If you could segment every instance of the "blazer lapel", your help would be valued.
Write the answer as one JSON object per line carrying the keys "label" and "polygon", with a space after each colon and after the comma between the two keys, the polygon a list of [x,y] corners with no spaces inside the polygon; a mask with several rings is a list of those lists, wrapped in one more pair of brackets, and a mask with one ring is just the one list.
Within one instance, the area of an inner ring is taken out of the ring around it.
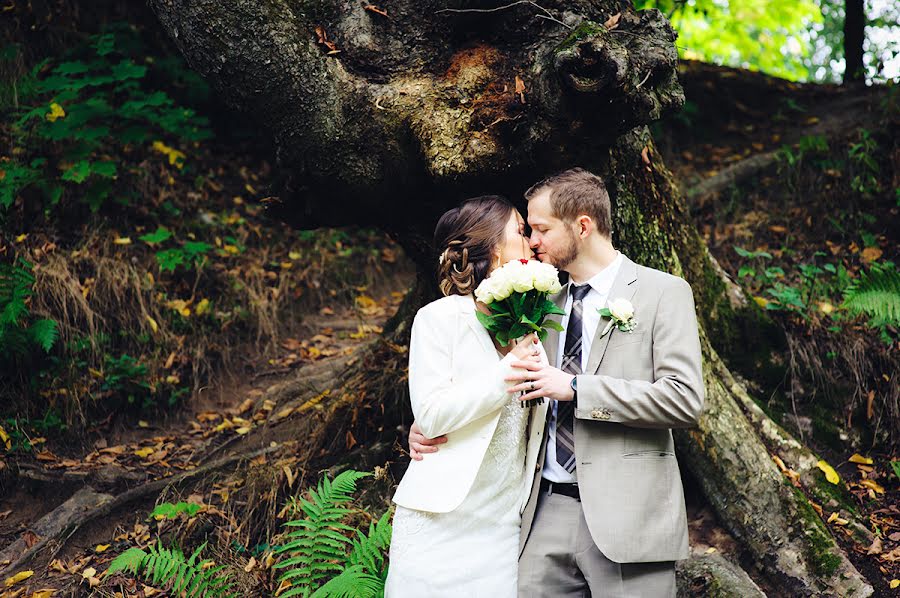
{"label": "blazer lapel", "polygon": [[[637,265],[623,254],[623,262],[609,293],[607,301],[619,298],[632,299],[637,288]],[[609,323],[608,319],[601,318],[600,322],[595,332],[585,373],[596,373],[604,356],[611,337],[618,331],[613,327],[603,338],[599,337]]]}
{"label": "blazer lapel", "polygon": [[[544,345],[548,360],[551,366],[556,366],[558,354],[559,332],[552,329],[548,329],[548,333],[544,341]],[[569,286],[565,285],[562,290],[550,299],[560,308],[564,310],[567,299]],[[560,323],[563,316],[555,315],[551,315],[546,319],[552,319]]]}

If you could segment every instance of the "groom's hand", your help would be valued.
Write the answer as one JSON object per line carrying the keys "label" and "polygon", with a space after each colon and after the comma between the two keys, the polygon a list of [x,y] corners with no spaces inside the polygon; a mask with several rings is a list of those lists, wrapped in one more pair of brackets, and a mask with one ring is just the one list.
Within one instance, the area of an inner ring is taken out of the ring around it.
{"label": "groom's hand", "polygon": [[424,454],[437,452],[440,449],[436,446],[447,442],[447,436],[440,436],[433,439],[429,439],[423,435],[421,430],[417,423],[413,421],[408,437],[409,453],[411,458],[418,461],[422,460]]}
{"label": "groom's hand", "polygon": [[506,377],[505,381],[517,383],[508,389],[509,393],[527,392],[518,398],[522,401],[543,397],[559,401],[571,401],[574,397],[574,392],[571,387],[571,382],[574,376],[557,368],[547,365],[530,361],[518,361],[511,364],[513,368],[518,368],[522,372]]}

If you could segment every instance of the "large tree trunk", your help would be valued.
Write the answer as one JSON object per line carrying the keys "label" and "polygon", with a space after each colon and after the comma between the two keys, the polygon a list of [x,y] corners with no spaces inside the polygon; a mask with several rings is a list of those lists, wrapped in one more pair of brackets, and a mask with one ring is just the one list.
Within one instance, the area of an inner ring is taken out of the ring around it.
{"label": "large tree trunk", "polygon": [[845,0],[845,17],[843,30],[844,38],[843,45],[845,61],[845,70],[843,81],[845,85],[864,82],[865,76],[864,54],[863,50],[865,35],[865,5],[864,0]]}
{"label": "large tree trunk", "polygon": [[[430,0],[397,0],[378,6],[332,0],[287,3],[280,0],[151,0],[151,5],[192,66],[205,75],[229,102],[253,116],[274,140],[284,178],[275,212],[298,227],[357,224],[382,226],[397,237],[428,281],[435,261],[427,242],[437,216],[465,195],[498,191],[516,199],[536,178],[578,164],[605,176],[613,194],[615,243],[636,261],[684,276],[694,287],[702,328],[708,405],[697,429],[678,436],[681,456],[721,519],[773,579],[793,595],[867,596],[873,591],[845,557],[803,494],[783,477],[756,430],[768,419],[755,412],[747,419],[746,390],[736,383],[716,352],[748,342],[747,333],[759,330],[760,314],[723,275],[687,217],[678,190],[656,151],[645,125],[678,108],[685,102],[676,74],[675,34],[663,15],[655,10],[634,13],[613,0],[550,2],[454,2],[451,8]],[[410,314],[429,297],[422,284],[410,296],[397,320],[397,338],[402,338]]]}

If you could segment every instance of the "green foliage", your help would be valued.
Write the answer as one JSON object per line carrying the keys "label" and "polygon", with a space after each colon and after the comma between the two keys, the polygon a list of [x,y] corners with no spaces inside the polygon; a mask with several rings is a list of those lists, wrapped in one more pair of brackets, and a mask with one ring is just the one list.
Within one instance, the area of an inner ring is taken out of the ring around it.
{"label": "green foliage", "polygon": [[880,168],[875,157],[878,151],[878,144],[867,129],[859,129],[859,141],[851,144],[849,151],[850,164],[852,172],[851,185],[852,190],[866,196],[871,196],[880,190],[879,178]]}
{"label": "green foliage", "polygon": [[783,145],[775,154],[778,161],[778,171],[790,191],[795,193],[799,190],[804,167],[812,167],[818,169],[824,169],[830,167],[831,163],[828,158],[830,149],[827,138],[822,135],[809,135],[801,138],[795,146]]}
{"label": "green foliage", "polygon": [[136,547],[132,547],[114,559],[104,574],[107,577],[117,572],[124,571],[142,577],[148,582],[154,585],[171,586],[171,593],[177,596],[200,597],[237,596],[227,573],[220,573],[225,566],[211,567],[207,566],[212,560],[198,560],[199,554],[206,545],[204,542],[188,559],[178,548],[168,549],[160,548],[155,544],[150,546],[148,552]]}
{"label": "green foliage", "polygon": [[[67,194],[87,203],[94,212],[114,193],[114,184],[120,174],[115,160],[109,156],[109,149],[149,143],[164,136],[186,143],[209,138],[208,120],[177,104],[165,92],[151,88],[147,82],[148,67],[138,61],[153,62],[145,58],[135,33],[126,26],[115,26],[111,32],[91,36],[87,44],[74,49],[65,56],[41,61],[25,76],[18,98],[21,103],[13,111],[12,132],[17,148],[13,159],[0,163],[0,209],[8,209],[19,194],[29,187],[35,187],[46,200],[45,210],[53,207]],[[157,141],[151,146],[171,158],[181,153]]]}
{"label": "green foliage", "polygon": [[175,504],[166,502],[158,505],[153,510],[148,516],[149,519],[175,519],[181,514],[185,514],[189,517],[193,517],[204,507],[199,504],[181,501]]}
{"label": "green foliage", "polygon": [[164,227],[160,226],[156,232],[141,236],[139,239],[151,245],[160,243],[172,237],[172,233]]}
{"label": "green foliage", "polygon": [[152,389],[147,379],[148,374],[147,367],[128,354],[123,354],[117,357],[106,355],[101,390],[109,393],[122,395],[129,405],[136,405],[142,408],[151,408],[155,403]]}
{"label": "green foliage", "polygon": [[811,26],[823,20],[817,3],[810,0],[801,0],[797,2],[780,2],[776,0],[695,0],[689,3],[678,0],[634,0],[634,6],[639,9],[655,7],[667,14],[679,35],[678,43],[679,53],[683,58],[695,59],[738,67],[758,69],[777,76],[793,80],[809,78],[807,62],[810,52],[807,32]]}
{"label": "green foliage", "polygon": [[900,479],[900,461],[891,461],[890,463],[893,470],[899,481]]}
{"label": "green foliage", "polygon": [[[775,311],[790,311],[808,320],[817,300],[828,301],[834,295],[840,294],[850,283],[850,276],[843,264],[822,263],[799,264],[796,271],[799,275],[801,285],[795,286],[785,283],[786,273],[781,267],[766,265],[767,261],[772,259],[772,255],[765,251],[750,251],[735,245],[734,250],[742,257],[753,262],[739,266],[738,277],[766,296],[765,309]],[[813,257],[817,260],[827,255],[819,250]],[[838,317],[835,312],[831,317]]]}
{"label": "green foliage", "polygon": [[32,437],[54,435],[64,432],[68,428],[54,408],[49,407],[41,418],[11,417],[2,420],[0,427],[8,434],[10,445],[9,451],[16,452],[29,452],[33,450]]}
{"label": "green foliage", "polygon": [[[802,2],[781,2],[771,0],[634,0],[634,6],[639,9],[655,7],[668,15],[679,35],[677,44],[682,57],[759,70],[787,79],[839,82],[843,76],[844,64],[843,53],[845,0],[806,0]],[[866,2],[866,36],[864,54],[868,80],[886,82],[884,66],[900,56],[900,47],[896,42],[896,24],[900,19],[900,6],[895,2]]]}
{"label": "green foliage", "polygon": [[[308,500],[301,497],[299,507],[306,517],[287,522],[285,526],[292,529],[286,535],[288,541],[273,552],[288,556],[274,565],[272,569],[285,569],[278,577],[279,583],[289,582],[291,587],[279,595],[283,598],[292,596],[315,597],[338,596],[373,597],[382,595],[387,572],[385,565],[385,552],[390,543],[390,513],[386,513],[375,523],[371,523],[367,534],[346,524],[345,519],[354,512],[345,505],[351,500],[358,480],[371,474],[349,470],[341,473],[332,482],[326,475],[320,482],[317,488],[310,491]],[[347,532],[356,534],[354,539],[349,538]]]}
{"label": "green foliage", "polygon": [[[175,272],[179,266],[189,264],[196,266],[204,260],[207,253],[212,249],[212,245],[204,242],[189,241],[182,243],[180,247],[175,247],[159,250],[154,254],[161,271]],[[173,237],[171,231],[161,226],[153,233],[144,235],[139,238],[152,246],[160,245]]]}
{"label": "green foliage", "polygon": [[0,264],[0,352],[7,358],[27,356],[34,348],[40,347],[46,352],[50,351],[58,337],[57,323],[49,319],[39,319],[29,323],[30,311],[26,303],[33,293],[32,288],[35,281],[32,271],[34,265],[19,256],[12,264]]}
{"label": "green foliage", "polygon": [[900,326],[900,273],[892,262],[887,262],[883,264],[873,264],[869,272],[860,272],[860,276],[844,291],[844,306],[854,315],[864,314],[870,318],[870,322],[873,327],[892,326]]}

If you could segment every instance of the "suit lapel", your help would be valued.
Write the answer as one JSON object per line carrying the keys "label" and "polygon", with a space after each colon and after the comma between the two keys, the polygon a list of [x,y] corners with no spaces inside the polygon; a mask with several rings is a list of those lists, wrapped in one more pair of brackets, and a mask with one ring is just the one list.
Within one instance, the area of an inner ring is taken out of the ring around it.
{"label": "suit lapel", "polygon": [[[619,298],[623,298],[630,301],[633,297],[637,288],[637,265],[623,254],[623,262],[610,291],[607,301]],[[614,326],[603,338],[599,337],[609,323],[609,319],[602,318],[595,332],[585,372],[592,374],[597,371],[604,356],[611,337],[618,332]]]}
{"label": "suit lapel", "polygon": [[[544,344],[545,350],[547,354],[547,358],[551,366],[555,366],[557,360],[558,354],[559,332],[552,329],[548,329],[548,333],[545,339]],[[569,286],[565,285],[562,290],[550,299],[560,308],[564,310],[567,299]],[[551,315],[546,319],[552,319],[561,324],[562,315]]]}

